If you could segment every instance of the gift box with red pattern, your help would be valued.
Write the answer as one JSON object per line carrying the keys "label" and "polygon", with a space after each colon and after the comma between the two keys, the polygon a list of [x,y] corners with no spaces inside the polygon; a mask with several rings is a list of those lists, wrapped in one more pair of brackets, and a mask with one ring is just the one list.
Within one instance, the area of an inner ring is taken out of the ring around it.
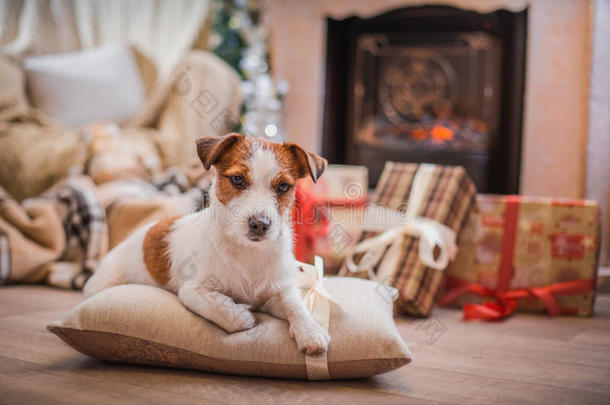
{"label": "gift box with red pattern", "polygon": [[459,255],[447,269],[446,288],[440,304],[464,305],[464,318],[469,319],[497,320],[508,316],[516,309],[527,311],[545,311],[552,315],[569,314],[586,316],[592,314],[594,301],[600,239],[600,212],[596,202],[579,200],[560,200],[515,196],[478,195],[477,200],[477,210],[472,214],[459,242]]}

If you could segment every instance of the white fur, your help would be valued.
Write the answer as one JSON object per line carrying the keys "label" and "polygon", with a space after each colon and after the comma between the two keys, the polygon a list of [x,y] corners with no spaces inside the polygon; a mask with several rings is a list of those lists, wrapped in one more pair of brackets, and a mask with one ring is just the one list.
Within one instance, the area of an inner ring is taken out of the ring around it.
{"label": "white fur", "polygon": [[[250,309],[262,310],[290,322],[290,329],[300,351],[315,353],[327,350],[330,339],[328,333],[311,316],[305,308],[296,285],[297,264],[292,251],[293,236],[290,221],[290,209],[281,215],[270,181],[278,170],[275,154],[257,145],[250,162],[252,184],[225,206],[217,200],[214,184],[210,197],[210,207],[199,212],[177,219],[168,237],[170,265],[170,281],[163,287],[177,293],[182,303],[192,311],[213,322],[229,333],[252,328],[256,321]],[[104,259],[96,272],[85,286],[84,291],[87,297],[113,285],[128,283],[156,284],[144,265],[142,245],[144,238],[152,224],[139,230],[112,250]],[[254,242],[248,238],[248,217],[262,212],[273,220],[264,240]]]}
{"label": "white fur", "polygon": [[[273,191],[270,186],[270,182],[279,169],[274,153],[255,144],[249,164],[252,169],[250,175],[252,184],[242,193],[230,201],[225,208],[220,202],[211,202],[210,208],[214,209],[214,215],[223,228],[223,232],[245,246],[256,246],[256,250],[263,251],[278,240],[283,229],[283,225],[288,225],[284,232],[290,232],[290,212],[280,218],[278,205]],[[272,222],[271,226],[267,233],[267,238],[263,241],[264,247],[260,246],[260,242],[253,242],[247,238],[248,224],[248,218],[252,215],[262,215],[270,218]],[[289,247],[283,246],[291,251],[292,241]],[[211,192],[211,201],[216,193]]]}

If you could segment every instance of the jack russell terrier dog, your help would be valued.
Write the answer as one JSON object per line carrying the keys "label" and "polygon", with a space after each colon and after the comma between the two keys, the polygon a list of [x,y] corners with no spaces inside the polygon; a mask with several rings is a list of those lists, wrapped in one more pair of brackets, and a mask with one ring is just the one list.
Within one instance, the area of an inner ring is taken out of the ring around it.
{"label": "jack russell terrier dog", "polygon": [[297,284],[298,266],[292,250],[293,238],[291,215],[297,180],[308,175],[316,182],[327,166],[327,160],[294,144],[278,144],[233,133],[220,137],[212,136],[199,138],[196,142],[198,155],[206,170],[215,167],[216,179],[210,192],[210,204],[208,208],[186,216],[165,219],[141,228],[106,255],[84,288],[86,298],[110,286],[131,283],[156,285],[176,293],[184,306],[230,333],[253,328],[257,322],[250,309],[262,311],[289,322],[290,330],[299,350],[308,354],[324,352],[328,348],[330,337],[326,330],[314,320],[304,305]]}

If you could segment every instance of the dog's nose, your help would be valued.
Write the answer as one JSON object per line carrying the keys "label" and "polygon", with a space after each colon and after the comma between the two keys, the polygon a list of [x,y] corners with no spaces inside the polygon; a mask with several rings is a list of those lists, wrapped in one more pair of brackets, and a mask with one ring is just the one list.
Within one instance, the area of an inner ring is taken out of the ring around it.
{"label": "dog's nose", "polygon": [[248,221],[249,227],[249,233],[253,236],[257,237],[261,237],[265,235],[271,224],[270,218],[263,216],[251,216]]}

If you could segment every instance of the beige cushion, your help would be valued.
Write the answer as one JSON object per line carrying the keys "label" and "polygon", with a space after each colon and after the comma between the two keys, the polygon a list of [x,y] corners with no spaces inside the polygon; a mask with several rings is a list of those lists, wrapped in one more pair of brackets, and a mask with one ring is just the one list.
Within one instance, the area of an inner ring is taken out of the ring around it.
{"label": "beige cushion", "polygon": [[[229,334],[185,308],[174,294],[155,287],[140,285],[123,285],[106,290],[88,299],[66,314],[63,320],[52,322],[48,329],[79,351],[90,356],[109,361],[187,368],[231,374],[306,379],[307,375],[304,354],[298,351],[294,340],[290,337],[288,323],[263,313],[256,313],[257,325],[250,330]],[[332,339],[327,357],[330,378],[359,378],[390,371],[411,362],[411,354],[398,332],[393,320],[390,292],[373,282],[354,278],[332,278],[324,281],[324,285],[339,305],[331,304],[329,333]]]}

